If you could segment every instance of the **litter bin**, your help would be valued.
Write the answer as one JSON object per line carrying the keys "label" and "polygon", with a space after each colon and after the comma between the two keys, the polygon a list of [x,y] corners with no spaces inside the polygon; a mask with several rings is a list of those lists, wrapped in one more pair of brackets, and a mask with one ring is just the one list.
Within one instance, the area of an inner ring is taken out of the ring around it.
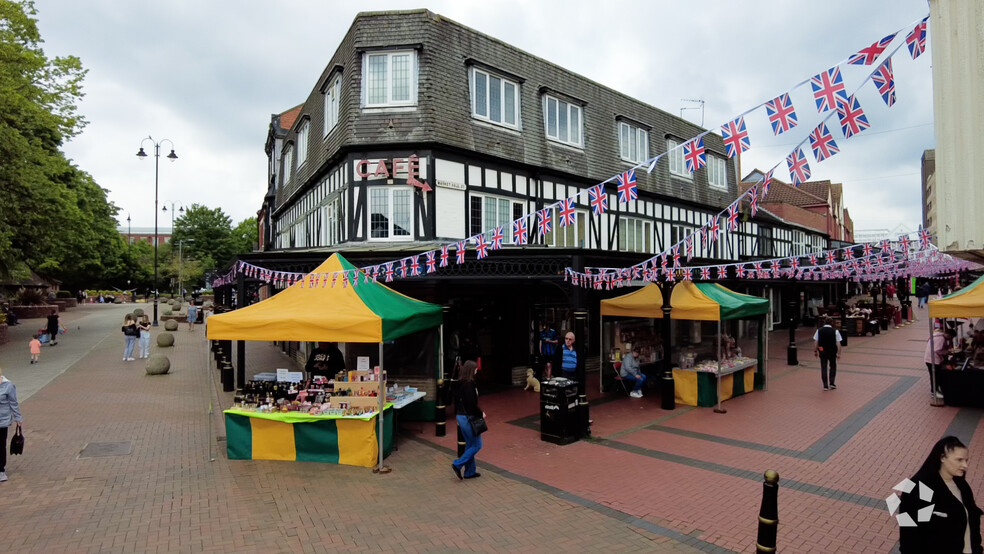
{"label": "litter bin", "polygon": [[578,440],[577,408],[578,404],[577,382],[562,378],[554,378],[541,383],[540,400],[541,441],[562,445],[569,444]]}

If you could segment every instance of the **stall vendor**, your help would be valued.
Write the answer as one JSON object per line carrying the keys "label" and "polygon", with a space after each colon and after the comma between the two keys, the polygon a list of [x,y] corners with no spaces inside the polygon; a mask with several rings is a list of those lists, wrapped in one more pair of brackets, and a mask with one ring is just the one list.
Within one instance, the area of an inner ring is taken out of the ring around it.
{"label": "stall vendor", "polygon": [[334,342],[319,342],[317,347],[311,353],[305,366],[305,370],[311,379],[317,375],[325,376],[330,379],[338,372],[345,369],[345,363],[343,355]]}
{"label": "stall vendor", "polygon": [[624,357],[621,363],[620,372],[620,376],[624,379],[634,381],[635,385],[633,389],[629,395],[634,398],[640,398],[643,396],[642,389],[647,377],[640,371],[640,365],[638,359],[640,355],[640,347],[634,347],[631,352]]}

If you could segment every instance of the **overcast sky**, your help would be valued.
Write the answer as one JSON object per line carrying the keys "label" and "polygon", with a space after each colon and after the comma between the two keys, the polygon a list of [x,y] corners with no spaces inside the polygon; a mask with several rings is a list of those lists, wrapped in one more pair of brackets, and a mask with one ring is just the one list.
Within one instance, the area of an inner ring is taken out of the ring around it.
{"label": "overcast sky", "polygon": [[[685,110],[683,117],[710,129],[810,78],[867,45],[929,13],[927,0],[874,0],[640,1],[399,1],[353,2],[293,0],[278,2],[256,0],[144,2],[97,0],[37,0],[38,18],[47,56],[77,55],[89,71],[80,108],[90,125],[64,148],[68,157],[110,191],[110,198],[121,210],[121,225],[130,214],[134,228],[154,225],[154,159],[140,161],[135,155],[143,138],[172,139],[179,161],[160,164],[160,203],[220,207],[236,222],[256,214],[265,192],[266,158],[263,150],[270,117],[304,101],[359,11],[426,8],[671,113],[700,106],[680,99],[704,99],[704,110]],[[934,144],[930,51],[913,61],[904,46],[893,58],[897,95],[896,105],[888,110],[869,82],[857,94],[872,127],[847,141],[842,138],[835,117],[827,122],[842,152],[821,164],[807,153],[814,178],[841,182],[856,229],[892,228],[902,222],[915,229],[921,219],[919,184],[920,155]],[[782,162],[775,176],[789,182],[784,157],[820,121],[807,85],[791,95],[801,122],[793,136],[772,137],[763,108],[746,117],[753,148],[742,157],[742,173]],[[873,67],[845,66],[842,70],[849,93],[860,84]],[[170,212],[160,218],[160,227],[170,227]]]}

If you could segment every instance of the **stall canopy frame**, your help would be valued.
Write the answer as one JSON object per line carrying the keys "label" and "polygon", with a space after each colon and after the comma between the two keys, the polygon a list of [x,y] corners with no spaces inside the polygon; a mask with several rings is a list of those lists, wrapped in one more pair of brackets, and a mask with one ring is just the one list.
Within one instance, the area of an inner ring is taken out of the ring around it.
{"label": "stall canopy frame", "polygon": [[[934,321],[938,318],[957,318],[984,317],[984,275],[971,284],[940,299],[933,299],[928,302],[929,324],[929,342],[933,341]],[[932,365],[932,383],[938,383],[936,378],[937,366],[934,361]],[[944,405],[934,393],[931,404],[935,406]]]}

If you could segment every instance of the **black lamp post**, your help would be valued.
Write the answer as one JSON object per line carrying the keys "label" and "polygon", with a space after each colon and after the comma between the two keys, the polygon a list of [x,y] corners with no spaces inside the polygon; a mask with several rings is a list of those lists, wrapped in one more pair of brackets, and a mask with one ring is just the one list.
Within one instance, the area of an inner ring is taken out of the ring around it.
{"label": "black lamp post", "polygon": [[175,207],[176,205],[180,206],[177,211],[184,214],[185,210],[184,206],[179,202],[165,202],[161,210],[163,212],[168,212],[167,204],[171,204],[171,233],[173,238],[174,229]]}
{"label": "black lamp post", "polygon": [[158,286],[158,207],[159,171],[160,145],[164,142],[170,143],[171,147],[170,153],[166,156],[169,160],[173,161],[178,158],[173,148],[174,144],[170,139],[164,139],[160,141],[155,141],[150,135],[142,140],[140,148],[136,155],[141,159],[145,159],[147,155],[142,145],[147,141],[151,141],[154,146],[155,168],[155,204],[154,208],[155,218],[154,245],[154,287],[153,326],[158,326],[158,301],[159,297]]}

